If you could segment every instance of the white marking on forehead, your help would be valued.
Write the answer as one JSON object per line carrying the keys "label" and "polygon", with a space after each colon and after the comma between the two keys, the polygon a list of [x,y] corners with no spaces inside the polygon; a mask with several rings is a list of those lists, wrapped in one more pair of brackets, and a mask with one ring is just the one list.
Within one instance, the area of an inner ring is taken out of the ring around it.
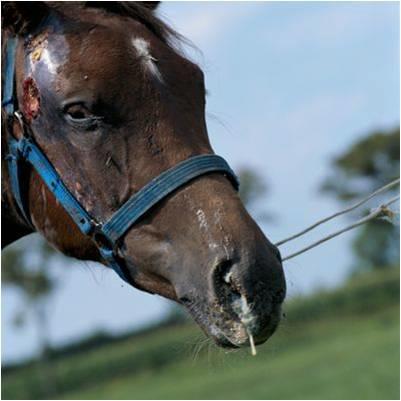
{"label": "white marking on forehead", "polygon": [[151,58],[151,56],[149,50],[149,43],[142,38],[134,38],[133,40],[133,44],[137,51],[139,57],[150,58]]}
{"label": "white marking on forehead", "polygon": [[156,64],[157,60],[151,55],[149,48],[149,43],[142,38],[135,38],[131,41],[134,47],[135,48],[139,58],[141,58],[143,63],[153,76],[154,75],[160,82],[164,82],[163,81],[161,74]]}

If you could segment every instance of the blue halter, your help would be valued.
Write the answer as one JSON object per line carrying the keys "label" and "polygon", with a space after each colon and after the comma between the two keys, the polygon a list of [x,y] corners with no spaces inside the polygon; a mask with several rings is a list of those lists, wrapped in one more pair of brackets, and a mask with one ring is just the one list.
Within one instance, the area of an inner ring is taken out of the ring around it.
{"label": "blue halter", "polygon": [[92,238],[105,262],[127,283],[135,285],[123,260],[117,256],[118,242],[137,221],[154,206],[174,191],[195,178],[210,173],[217,172],[226,175],[237,190],[239,185],[237,177],[223,158],[216,155],[203,155],[195,156],[181,162],[157,176],[135,194],[124,204],[106,221],[100,221],[86,211],[65,185],[53,166],[35,142],[33,138],[26,135],[21,113],[15,110],[14,84],[15,78],[15,56],[18,41],[16,37],[11,37],[6,43],[5,76],[2,105],[7,113],[11,127],[15,117],[17,117],[23,129],[24,135],[21,139],[17,139],[10,135],[8,139],[8,154],[6,158],[8,162],[11,190],[15,200],[26,222],[30,225],[29,208],[22,194],[21,171],[21,163],[29,163],[40,176],[48,188],[70,216],[83,234]]}

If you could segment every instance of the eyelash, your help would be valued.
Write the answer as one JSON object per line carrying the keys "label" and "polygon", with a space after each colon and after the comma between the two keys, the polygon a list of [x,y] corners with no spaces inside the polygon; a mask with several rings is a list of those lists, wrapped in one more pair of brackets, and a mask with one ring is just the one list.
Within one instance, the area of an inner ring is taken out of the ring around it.
{"label": "eyelash", "polygon": [[[64,111],[65,117],[68,121],[70,123],[80,128],[90,130],[88,129],[93,129],[97,128],[99,123],[101,122],[103,118],[95,115],[89,115],[88,117],[84,116],[91,113],[83,105],[75,104],[64,107]],[[68,109],[73,109],[75,106],[79,109],[70,111]]]}
{"label": "eyelash", "polygon": [[83,129],[89,130],[98,128],[99,124],[102,120],[102,118],[100,117],[90,117],[82,119],[74,119],[70,116],[66,115],[68,116],[66,117],[69,121],[73,125]]}

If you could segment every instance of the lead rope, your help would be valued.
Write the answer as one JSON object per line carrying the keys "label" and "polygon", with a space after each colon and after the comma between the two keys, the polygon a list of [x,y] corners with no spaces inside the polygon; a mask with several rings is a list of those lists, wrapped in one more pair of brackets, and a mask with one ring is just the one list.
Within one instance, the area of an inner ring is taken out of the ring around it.
{"label": "lead rope", "polygon": [[[337,236],[377,218],[385,217],[392,218],[395,213],[389,209],[389,206],[396,202],[401,198],[397,195],[373,209],[372,209],[368,215],[345,227],[328,235],[317,241],[293,253],[282,258],[282,262],[293,258]],[[318,221],[297,233],[276,243],[275,246],[280,246],[304,235],[319,226],[335,218],[348,213],[358,208],[373,198],[380,194],[390,190],[400,184],[400,179],[398,178],[381,187],[351,206],[344,209]]]}

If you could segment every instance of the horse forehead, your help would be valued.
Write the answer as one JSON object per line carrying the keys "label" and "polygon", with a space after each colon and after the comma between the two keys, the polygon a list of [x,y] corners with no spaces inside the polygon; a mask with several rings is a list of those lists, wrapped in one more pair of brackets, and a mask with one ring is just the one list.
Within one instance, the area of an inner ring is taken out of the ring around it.
{"label": "horse forehead", "polygon": [[164,84],[180,74],[192,75],[194,69],[192,64],[172,48],[166,45],[144,26],[134,20],[126,29],[107,26],[83,24],[79,28],[54,34],[51,32],[40,35],[30,49],[30,59],[31,71],[35,77],[39,78],[40,86],[56,89],[60,95],[78,91],[83,88],[88,91],[107,91],[111,86],[122,91],[128,90],[131,94],[133,86],[144,79],[148,78]]}
{"label": "horse forehead", "polygon": [[[139,39],[138,35],[132,34],[129,38],[103,32],[98,30],[95,35],[91,34],[53,34],[47,31],[43,32],[34,38],[27,47],[26,60],[29,74],[32,74],[41,81],[47,81],[47,85],[60,79],[70,81],[83,73],[92,73],[92,77],[99,76],[99,81],[127,73],[134,68],[143,53],[150,54],[150,51],[145,52],[145,45],[141,53],[139,46],[133,46],[133,38]],[[149,44],[149,40],[141,39],[145,43]],[[40,75],[47,79],[40,79]],[[50,76],[54,78],[49,80]]]}
{"label": "horse forehead", "polygon": [[86,34],[75,36],[68,40],[69,63],[71,68],[75,68],[79,66],[86,68],[113,74],[116,72],[127,72],[141,66],[153,70],[155,65],[156,59],[153,53],[159,53],[162,46],[151,34],[144,29],[131,29],[126,32],[114,31],[109,28],[99,27]]}

